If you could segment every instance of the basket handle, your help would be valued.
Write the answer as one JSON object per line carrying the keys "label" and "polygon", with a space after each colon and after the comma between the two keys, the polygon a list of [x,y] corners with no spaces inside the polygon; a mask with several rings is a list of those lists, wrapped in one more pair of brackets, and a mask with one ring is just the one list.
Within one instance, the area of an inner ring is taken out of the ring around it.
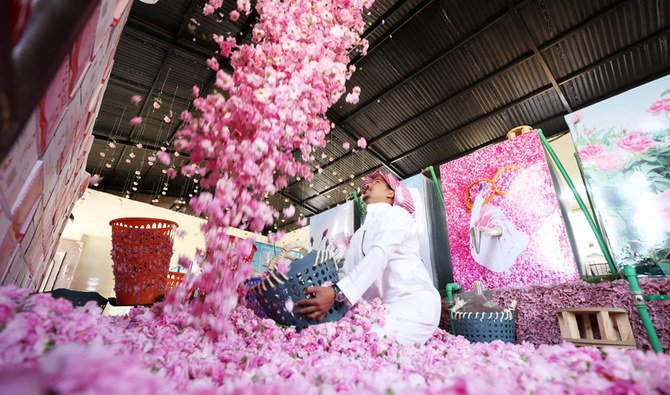
{"label": "basket handle", "polygon": [[305,254],[311,252],[311,248],[309,245],[302,243],[296,242],[289,244],[285,245],[282,250],[274,257],[268,262],[268,270],[270,271],[274,270],[277,264],[280,259],[287,259],[294,260],[295,258],[289,253],[296,248]]}

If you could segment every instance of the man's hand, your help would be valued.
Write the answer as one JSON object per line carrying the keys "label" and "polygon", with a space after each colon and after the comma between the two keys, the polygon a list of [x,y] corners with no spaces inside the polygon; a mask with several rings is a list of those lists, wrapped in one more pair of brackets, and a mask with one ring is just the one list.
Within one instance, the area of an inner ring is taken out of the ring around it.
{"label": "man's hand", "polygon": [[335,291],[330,287],[313,286],[306,288],[305,295],[312,295],[312,297],[307,299],[296,302],[296,306],[304,307],[294,312],[297,314],[303,315],[318,322],[321,322],[335,302]]}

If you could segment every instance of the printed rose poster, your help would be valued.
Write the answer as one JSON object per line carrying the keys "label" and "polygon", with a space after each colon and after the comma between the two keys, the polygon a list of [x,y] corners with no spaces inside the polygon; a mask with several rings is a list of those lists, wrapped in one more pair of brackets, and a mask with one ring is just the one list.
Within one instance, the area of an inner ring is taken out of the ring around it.
{"label": "printed rose poster", "polygon": [[546,158],[537,132],[533,132],[484,148],[440,166],[441,179],[444,196],[454,281],[466,289],[471,289],[473,281],[482,281],[487,289],[495,289],[533,284],[555,284],[579,278],[578,272],[568,238]]}
{"label": "printed rose poster", "polygon": [[666,76],[566,116],[583,171],[587,190],[591,197],[598,223],[603,232],[613,258],[619,270],[625,265],[635,266],[638,274],[665,275],[670,274],[670,76]]}

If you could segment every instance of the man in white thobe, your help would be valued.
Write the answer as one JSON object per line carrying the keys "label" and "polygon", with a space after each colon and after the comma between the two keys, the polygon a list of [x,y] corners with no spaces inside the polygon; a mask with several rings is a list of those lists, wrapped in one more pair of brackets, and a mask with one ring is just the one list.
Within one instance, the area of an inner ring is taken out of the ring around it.
{"label": "man in white thobe", "polygon": [[320,322],[336,301],[345,301],[352,306],[361,299],[370,300],[378,297],[389,307],[383,326],[373,329],[381,336],[388,335],[393,336],[402,344],[423,343],[432,336],[439,322],[441,309],[441,300],[419,255],[418,228],[413,218],[414,208],[410,193],[400,182],[391,175],[377,171],[365,179],[363,198],[367,204],[367,214],[364,224],[353,236],[340,273],[340,280],[332,287],[310,287],[305,291],[313,297],[296,303],[303,308],[296,311]]}

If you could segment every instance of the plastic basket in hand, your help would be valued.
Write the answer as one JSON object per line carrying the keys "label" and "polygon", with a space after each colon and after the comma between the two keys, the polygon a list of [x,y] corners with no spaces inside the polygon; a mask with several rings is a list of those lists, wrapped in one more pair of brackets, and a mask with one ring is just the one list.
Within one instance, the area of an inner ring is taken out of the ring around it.
{"label": "plastic basket in hand", "polygon": [[[286,248],[268,264],[268,271],[261,283],[250,289],[253,294],[268,316],[280,325],[293,326],[299,331],[311,325],[318,324],[319,322],[294,313],[292,306],[298,301],[306,298],[304,291],[308,286],[317,286],[329,281],[333,283],[338,281],[338,273],[336,265],[333,259],[318,251],[314,251],[307,253],[301,258],[293,260],[287,273],[284,274],[276,270],[276,264],[279,259],[292,259],[289,254],[290,248]],[[331,322],[340,320],[347,311],[346,303],[336,302],[326,315],[322,322]],[[302,248],[305,253],[309,249]]]}
{"label": "plastic basket in hand", "polygon": [[513,307],[500,312],[469,312],[451,311],[450,315],[453,325],[455,334],[463,336],[471,342],[491,342],[495,340],[500,340],[510,343],[515,343],[515,320],[514,309]]}
{"label": "plastic basket in hand", "polygon": [[257,316],[264,318],[268,318],[253,292],[251,292],[251,288],[257,285],[261,282],[261,277],[253,277],[246,280],[245,284],[247,291],[245,298],[249,304],[249,306],[253,309]]}

